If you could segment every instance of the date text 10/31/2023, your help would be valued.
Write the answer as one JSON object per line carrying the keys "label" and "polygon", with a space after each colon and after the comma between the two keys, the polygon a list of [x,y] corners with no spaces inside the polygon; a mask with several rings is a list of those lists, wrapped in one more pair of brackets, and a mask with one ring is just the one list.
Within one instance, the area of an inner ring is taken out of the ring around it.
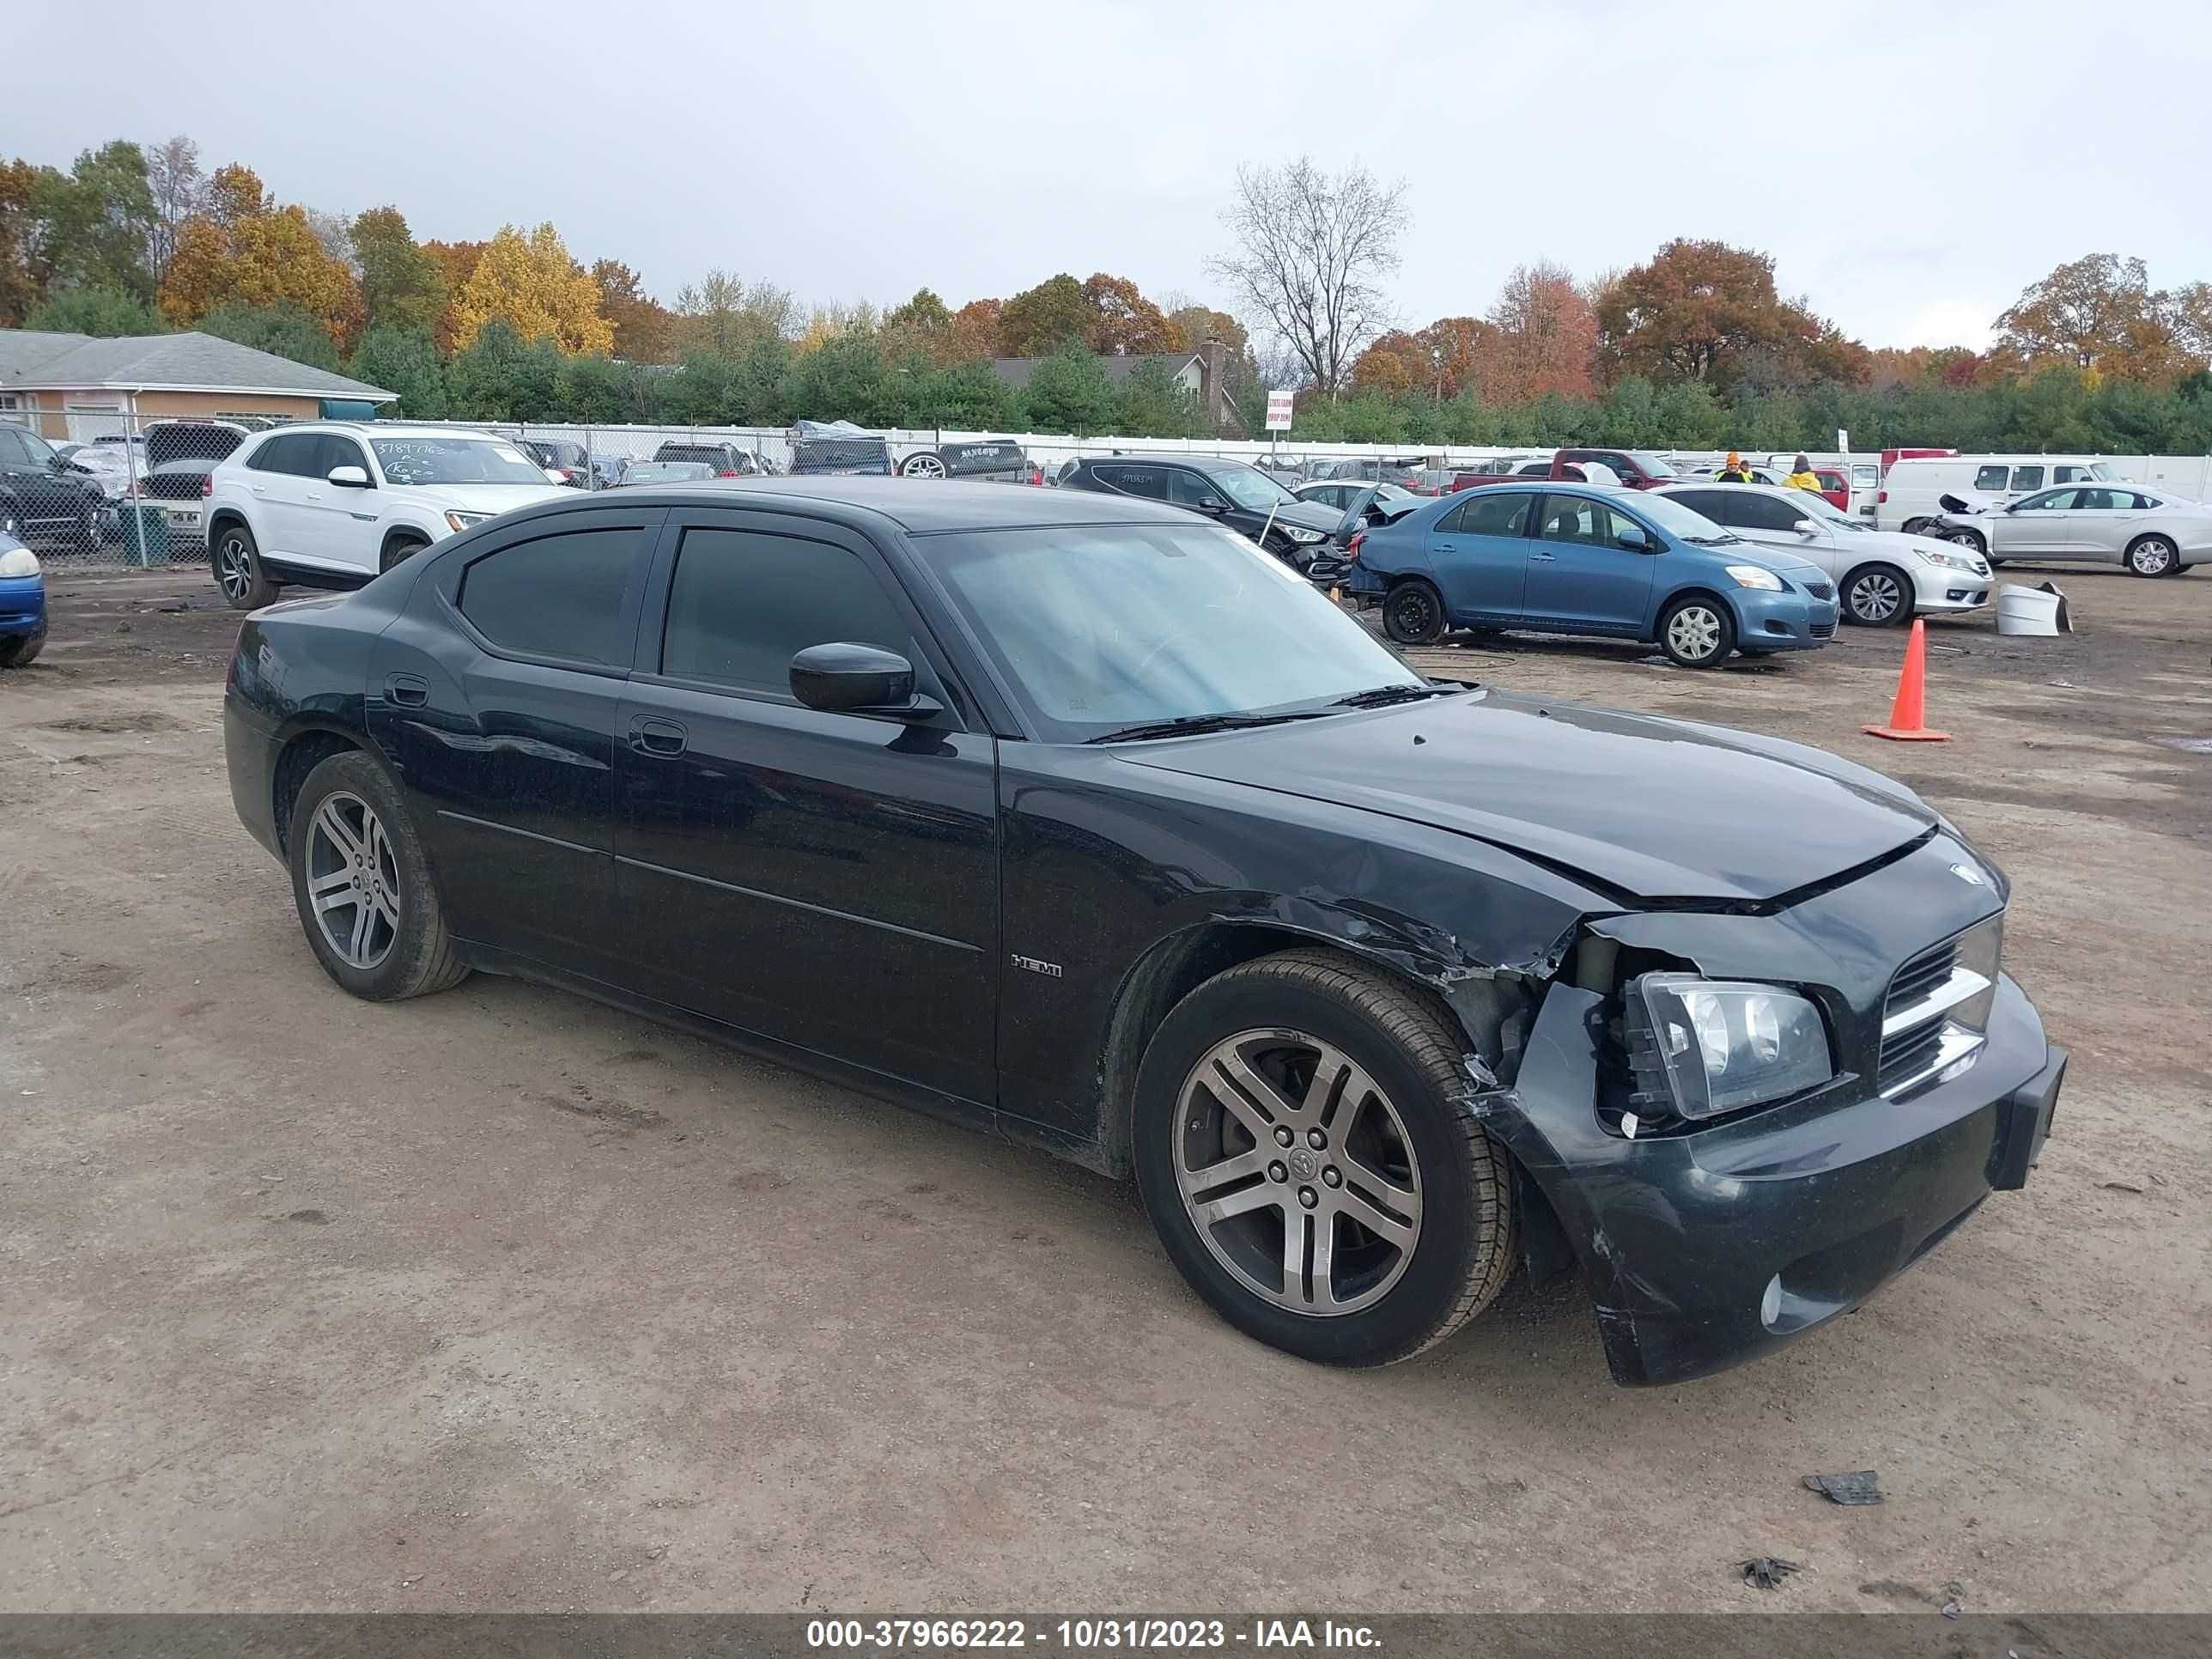
{"label": "date text 10/31/2023", "polygon": [[1235,1625],[1222,1619],[1078,1618],[1037,1621],[1016,1618],[910,1618],[808,1620],[805,1639],[809,1649],[869,1651],[1021,1649],[1164,1650],[1244,1648],[1265,1650],[1304,1649],[1376,1650],[1382,1644],[1369,1625],[1300,1619],[1251,1619]]}

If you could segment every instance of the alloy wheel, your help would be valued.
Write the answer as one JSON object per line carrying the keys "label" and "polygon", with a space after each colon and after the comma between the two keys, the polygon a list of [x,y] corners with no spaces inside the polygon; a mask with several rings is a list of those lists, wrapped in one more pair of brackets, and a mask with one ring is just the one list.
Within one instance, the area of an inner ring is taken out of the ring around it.
{"label": "alloy wheel", "polygon": [[1872,572],[1857,579],[1849,594],[1852,616],[1862,623],[1877,625],[1889,621],[1898,613],[1903,597],[1900,585],[1893,576],[1882,572]]}
{"label": "alloy wheel", "polygon": [[933,454],[923,453],[908,457],[902,465],[900,470],[902,475],[908,477],[941,479],[947,476],[947,470],[939,458]]}
{"label": "alloy wheel", "polygon": [[1721,623],[1717,615],[1705,606],[1692,605],[1679,610],[1668,624],[1668,642],[1679,657],[1700,662],[1716,653],[1721,637]]}
{"label": "alloy wheel", "polygon": [[219,585],[228,599],[235,603],[243,601],[252,584],[251,562],[241,538],[234,534],[224,537],[216,552],[216,575]]}
{"label": "alloy wheel", "polygon": [[2174,556],[2172,546],[2161,538],[2149,538],[2139,543],[2129,552],[2130,567],[2139,574],[2154,576],[2165,574],[2171,566]]}
{"label": "alloy wheel", "polygon": [[1959,531],[1952,533],[1946,538],[1954,544],[1971,550],[1978,554],[1982,547],[1981,538],[1975,532],[1969,531]]}
{"label": "alloy wheel", "polygon": [[332,951],[350,967],[373,969],[389,954],[398,935],[401,898],[396,851],[378,816],[362,797],[342,790],[325,797],[316,810],[307,841],[307,890],[319,928]]}
{"label": "alloy wheel", "polygon": [[1372,1305],[1393,1289],[1411,1261],[1422,1225],[1422,1182],[1406,1125],[1389,1097],[1363,1068],[1336,1047],[1303,1031],[1277,1028],[1241,1031],[1212,1046],[1188,1074],[1178,1100],[1173,1164],[1184,1210],[1207,1249],[1245,1288],[1276,1306],[1314,1318],[1344,1316]]}

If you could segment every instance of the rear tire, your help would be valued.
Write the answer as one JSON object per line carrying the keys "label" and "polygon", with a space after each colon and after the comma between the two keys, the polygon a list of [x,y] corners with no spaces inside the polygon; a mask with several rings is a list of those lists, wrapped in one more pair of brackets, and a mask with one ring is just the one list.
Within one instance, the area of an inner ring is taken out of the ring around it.
{"label": "rear tire", "polygon": [[1133,1127],[1137,1184],[1165,1249],[1189,1284],[1229,1322],[1261,1341],[1320,1364],[1370,1367],[1408,1358],[1446,1339],[1489,1305],[1517,1261],[1510,1158],[1462,1105],[1464,1042],[1441,1010],[1407,988],[1331,951],[1301,951],[1260,958],[1208,980],[1172,1009],[1149,1045],[1139,1072]]}
{"label": "rear tire", "polygon": [[297,910],[307,942],[328,975],[344,990],[368,1001],[398,1000],[448,988],[467,976],[468,968],[458,958],[422,846],[395,787],[374,760],[357,750],[331,756],[311,769],[292,808],[287,828],[287,857]]}
{"label": "rear tire", "polygon": [[1663,653],[1679,666],[1710,669],[1726,660],[1736,645],[1736,630],[1733,617],[1723,602],[1694,593],[1673,603],[1662,613],[1657,628],[1658,642]]}
{"label": "rear tire", "polygon": [[2130,574],[2139,577],[2154,578],[2171,575],[2179,567],[2177,550],[2172,543],[2162,536],[2148,535],[2139,538],[2129,545],[2124,555],[2124,563]]}
{"label": "rear tire", "polygon": [[1393,641],[1404,646],[1425,646],[1434,643],[1444,632],[1447,615],[1439,592],[1430,582],[1419,578],[1409,578],[1391,587],[1384,601],[1383,620],[1386,633]]}
{"label": "rear tire", "polygon": [[280,585],[268,578],[258,559],[258,548],[252,532],[242,523],[230,522],[216,534],[211,557],[216,580],[226,599],[234,608],[251,611],[274,603],[280,592]]}

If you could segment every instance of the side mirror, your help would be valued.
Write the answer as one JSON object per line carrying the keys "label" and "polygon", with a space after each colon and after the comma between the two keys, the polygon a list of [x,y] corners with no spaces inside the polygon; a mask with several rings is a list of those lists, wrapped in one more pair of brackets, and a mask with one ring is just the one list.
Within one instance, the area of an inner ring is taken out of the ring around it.
{"label": "side mirror", "polygon": [[1819,534],[1819,527],[1814,520],[1808,519],[1800,519],[1793,523],[1792,529],[1798,536],[1809,538]]}
{"label": "side mirror", "polygon": [[1217,498],[1205,498],[1194,503],[1195,509],[1212,516],[1219,516],[1227,511],[1226,503]]}
{"label": "side mirror", "polygon": [[540,468],[548,482],[558,484],[565,485],[568,481],[565,473],[549,467],[544,467]]}
{"label": "side mirror", "polygon": [[372,487],[366,470],[360,466],[348,465],[332,468],[326,476],[326,481],[333,486],[355,489],[367,489]]}
{"label": "side mirror", "polygon": [[1615,544],[1623,550],[1639,553],[1648,553],[1653,550],[1653,544],[1650,536],[1640,526],[1628,526],[1618,531],[1615,536]]}
{"label": "side mirror", "polygon": [[819,711],[881,715],[904,720],[921,720],[939,712],[941,707],[934,699],[915,694],[914,671],[907,658],[876,647],[853,642],[833,642],[811,647],[793,655],[787,672],[793,695],[805,706]]}

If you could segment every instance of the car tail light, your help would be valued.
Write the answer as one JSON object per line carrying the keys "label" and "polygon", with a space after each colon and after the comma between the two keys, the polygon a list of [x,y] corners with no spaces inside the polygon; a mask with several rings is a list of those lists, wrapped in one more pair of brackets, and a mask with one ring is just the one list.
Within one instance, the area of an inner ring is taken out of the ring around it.
{"label": "car tail light", "polygon": [[212,492],[212,474],[203,476],[200,493],[204,498],[211,497]]}
{"label": "car tail light", "polygon": [[745,475],[737,471],[729,469],[723,469],[717,471],[716,477],[724,478],[738,477]]}
{"label": "car tail light", "polygon": [[1347,544],[1345,556],[1347,562],[1358,562],[1360,549],[1364,538],[1364,531],[1355,532]]}
{"label": "car tail light", "polygon": [[1877,492],[1877,504],[1887,504],[1888,498],[1887,490],[1884,489]]}

